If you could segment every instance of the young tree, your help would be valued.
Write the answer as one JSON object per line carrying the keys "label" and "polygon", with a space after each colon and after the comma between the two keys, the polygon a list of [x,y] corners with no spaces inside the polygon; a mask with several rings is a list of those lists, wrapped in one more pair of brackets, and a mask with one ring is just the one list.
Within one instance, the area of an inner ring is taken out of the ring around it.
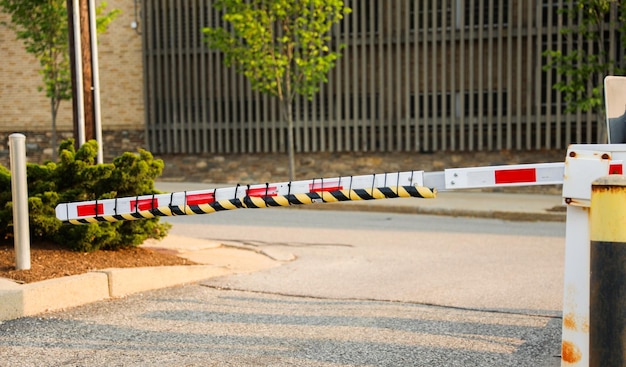
{"label": "young tree", "polygon": [[293,133],[294,127],[292,107],[296,93],[311,98],[319,89],[322,83],[327,82],[327,74],[341,54],[330,49],[331,31],[333,24],[338,23],[351,10],[340,0],[215,0],[214,7],[223,12],[223,19],[232,26],[232,30],[218,27],[203,29],[209,47],[217,49],[224,53],[224,61],[227,66],[233,66],[250,80],[253,89],[276,96],[279,101],[281,118],[287,125],[287,148],[289,159],[289,173],[291,181],[295,175],[294,140]]}
{"label": "young tree", "polygon": [[[548,59],[548,63],[543,67],[546,71],[554,69],[561,75],[561,79],[552,86],[563,93],[564,99],[568,104],[567,111],[572,112],[579,110],[585,112],[590,111],[597,114],[601,120],[604,112],[603,85],[604,77],[608,75],[623,75],[626,71],[626,60],[617,58],[617,50],[626,48],[626,1],[620,0],[573,0],[570,7],[565,8],[563,12],[577,25],[564,29],[564,34],[581,43],[583,47],[576,50],[572,50],[565,52],[554,50],[548,50],[544,54]],[[622,44],[616,45],[610,43],[610,28],[616,28],[621,37],[616,37]],[[617,15],[611,19],[611,14]]]}
{"label": "young tree", "polygon": [[[43,87],[39,87],[40,91],[45,90],[46,95],[50,100],[52,131],[52,148],[56,147],[56,120],[61,101],[72,99],[72,89],[70,65],[68,23],[66,0],[0,0],[0,10],[10,15],[11,24],[6,24],[17,33],[17,38],[23,41],[27,52],[32,54],[39,60],[41,67],[40,72],[43,78]],[[95,12],[100,15],[97,20],[97,29],[98,33],[105,31],[109,23],[119,14],[119,10],[113,10],[103,15],[102,13],[107,4],[103,2]]]}

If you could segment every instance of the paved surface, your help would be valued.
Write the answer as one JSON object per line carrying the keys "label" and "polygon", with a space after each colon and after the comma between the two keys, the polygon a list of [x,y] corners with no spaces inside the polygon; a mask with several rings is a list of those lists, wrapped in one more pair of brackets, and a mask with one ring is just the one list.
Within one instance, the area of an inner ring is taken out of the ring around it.
{"label": "paved surface", "polygon": [[[474,191],[447,192],[439,192],[437,199],[425,199],[405,198],[295,206],[296,210],[302,209],[371,211],[394,213],[415,213],[467,217],[494,218],[527,221],[565,221],[565,213],[560,196],[552,195],[509,193],[490,193]],[[9,280],[0,278],[0,305],[0,320],[32,315],[56,309],[71,307],[86,303],[155,288],[153,277],[164,268],[131,270],[116,269],[24,285],[17,284]],[[253,272],[275,266],[282,261],[289,261],[292,254],[266,248],[264,254],[238,250],[232,247],[224,248],[217,242],[197,241],[172,235],[157,244],[147,242],[146,246],[164,247],[199,263],[205,263],[209,257],[213,265],[182,271],[172,270],[177,276],[161,287],[193,282],[227,273]],[[157,182],[156,187],[165,192],[205,189],[227,186],[218,184]],[[73,284],[70,292],[67,284]]]}
{"label": "paved surface", "polygon": [[[370,300],[333,300],[333,295],[321,294],[319,299],[307,297],[300,299],[286,296],[222,290],[212,279],[226,275],[233,281],[242,282],[250,272],[267,271],[280,275],[289,269],[278,265],[293,262],[298,253],[276,246],[262,247],[187,238],[184,229],[159,242],[144,245],[168,249],[199,263],[212,263],[185,274],[179,269],[142,269],[127,271],[117,269],[25,285],[0,279],[0,320],[5,320],[1,339],[5,345],[11,345],[11,331],[29,329],[21,323],[37,323],[36,331],[11,347],[12,360],[15,352],[27,355],[43,351],[60,365],[73,364],[67,355],[54,355],[65,349],[80,351],[84,348],[92,353],[90,365],[109,365],[112,358],[120,354],[141,365],[149,362],[147,355],[163,361],[162,365],[202,365],[210,354],[214,365],[283,365],[316,366],[363,365],[395,366],[400,365],[454,365],[514,366],[526,358],[543,361],[540,366],[556,366],[558,351],[553,344],[543,344],[542,339],[559,340],[560,320],[553,310],[515,310],[513,298],[508,310],[461,310],[416,304]],[[297,209],[346,210],[463,216],[529,221],[565,221],[559,195],[549,195],[470,192],[441,192],[436,200],[394,199],[302,206]],[[96,326],[113,320],[98,320],[98,307],[106,307],[97,300],[125,297],[107,305],[118,310],[100,317],[159,320],[159,330],[149,330],[140,324],[113,330]],[[163,191],[180,191],[218,187],[223,185],[160,182],[156,187]],[[39,319],[21,318],[88,303],[69,314],[74,320],[50,318]],[[128,335],[129,340],[138,336],[153,338],[158,348],[140,342],[117,349],[116,344],[121,335]],[[194,283],[183,287],[153,291],[157,279],[172,278],[169,283],[158,282],[160,287]],[[320,289],[333,290],[327,285],[333,279],[319,277]],[[314,334],[331,332],[338,337],[322,340]],[[240,299],[248,301],[246,308],[233,312],[234,303],[241,307]],[[84,295],[80,289],[102,289],[101,293]],[[380,317],[391,310],[407,317]],[[474,334],[479,323],[489,331]],[[51,299],[56,302],[38,305],[38,299]],[[180,346],[191,344],[197,346],[191,350],[186,347],[181,355]],[[17,308],[7,311],[8,304],[18,304]],[[197,286],[201,279],[210,279],[202,283],[210,287]],[[147,297],[138,295],[148,290],[153,290]],[[234,351],[225,345],[240,345]],[[297,287],[298,279],[293,279],[292,286]],[[485,305],[475,304],[468,306],[480,308]],[[63,295],[73,300],[68,304]]]}
{"label": "paved surface", "polygon": [[[96,302],[64,311],[7,321],[0,325],[0,358],[17,366],[32,365],[34,358],[47,365],[121,365],[256,366],[550,366],[557,362],[561,318],[557,316],[562,290],[554,290],[560,283],[562,248],[562,223],[505,223],[493,220],[419,216],[398,214],[293,210],[283,208],[262,210],[244,210],[189,217],[167,217],[168,222],[176,220],[168,246],[187,258],[224,252],[225,276],[183,286],[131,295],[111,302]],[[246,253],[245,260],[253,262],[272,256],[269,266],[258,272],[234,274],[247,266],[236,253]],[[199,238],[218,238],[220,243],[202,240],[189,241],[190,233]],[[163,281],[164,276],[157,272],[150,283]],[[290,217],[294,227],[285,226],[284,216]],[[232,226],[234,217],[245,225]],[[344,217],[352,218],[359,226],[350,224]],[[334,226],[318,220],[326,217]],[[239,247],[256,251],[240,251]]]}
{"label": "paved surface", "polygon": [[194,284],[134,295],[111,302],[98,302],[66,311],[8,321],[0,325],[0,364],[14,367],[29,366],[188,366],[359,367],[363,366],[482,367],[557,366],[558,358],[554,357],[560,334],[560,319],[439,307],[406,303],[362,300],[340,300],[308,298],[215,289]]}

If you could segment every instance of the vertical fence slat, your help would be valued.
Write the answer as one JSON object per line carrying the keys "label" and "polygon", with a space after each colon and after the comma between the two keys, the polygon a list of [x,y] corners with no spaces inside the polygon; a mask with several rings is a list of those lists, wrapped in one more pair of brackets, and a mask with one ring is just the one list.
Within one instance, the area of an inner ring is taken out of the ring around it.
{"label": "vertical fence slat", "polygon": [[455,120],[457,121],[459,134],[458,135],[458,150],[462,151],[466,150],[466,140],[465,121],[466,109],[465,107],[466,93],[464,93],[466,89],[466,74],[464,70],[466,62],[466,48],[467,40],[465,19],[466,0],[459,0],[459,6],[456,10],[455,19],[460,31],[458,44],[459,50],[459,58],[457,66],[454,66],[459,79],[458,89],[453,91],[458,94],[458,101],[456,107],[458,113],[455,114]]}
{"label": "vertical fence slat", "polygon": [[[567,115],[567,120],[565,124],[565,136],[564,145],[568,146],[573,143],[573,135],[572,128],[576,129],[574,128],[579,124],[580,114],[576,113],[573,114],[569,113]],[[568,37],[565,46],[566,52],[570,53],[574,51],[574,41],[575,37],[574,36]],[[573,24],[572,21],[573,16],[564,17],[564,26],[569,27]],[[568,12],[568,13],[572,10],[571,5],[571,0],[564,0],[564,6]],[[566,80],[568,84],[570,83],[572,78],[571,75],[567,75]]]}
{"label": "vertical fence slat", "polygon": [[[536,33],[535,45],[536,53],[535,82],[535,89],[534,93],[535,97],[535,110],[536,116],[541,116],[542,100],[542,83],[540,66],[542,62],[542,51],[543,29],[543,10],[541,6],[537,6],[536,9],[535,25]],[[535,127],[533,130],[535,138],[535,149],[539,149],[541,145],[541,119],[534,119]]]}
{"label": "vertical fence slat", "polygon": [[[333,140],[333,151],[342,151],[343,144],[342,143],[343,138],[341,129],[341,125],[343,112],[343,100],[344,96],[343,87],[343,66],[340,61],[336,66],[336,72],[337,80],[335,84],[335,117],[331,129],[331,133],[334,134]],[[339,24],[339,34],[341,35],[345,28],[345,24]]]}
{"label": "vertical fence slat", "polygon": [[[236,103],[233,103],[234,109],[235,120],[233,121],[237,128],[235,131],[238,133],[239,142],[238,147],[235,147],[235,151],[242,153],[248,152],[247,147],[248,143],[247,134],[247,110],[248,112],[245,86],[247,81],[245,76],[239,73],[236,73],[237,77],[237,90]],[[237,140],[233,139],[234,143]]]}
{"label": "vertical fence slat", "polygon": [[484,57],[484,27],[481,25],[485,24],[484,13],[485,0],[480,0],[480,9],[477,26],[478,28],[478,61],[477,65],[478,73],[477,93],[478,109],[477,113],[478,121],[477,126],[478,130],[477,135],[477,149],[481,151],[484,149],[484,143],[483,136],[484,138],[483,126],[485,110],[484,109]]}
{"label": "vertical fence slat", "polygon": [[404,89],[402,81],[402,6],[401,1],[394,9],[392,25],[392,36],[395,40],[395,46],[393,54],[394,60],[393,68],[395,72],[390,76],[394,80],[392,90],[392,102],[395,104],[392,108],[392,121],[390,121],[392,128],[389,132],[389,150],[396,150],[398,151],[402,149],[402,130],[401,126],[402,104],[402,93]]}
{"label": "vertical fence slat", "polygon": [[[522,74],[523,76],[522,61],[523,35],[523,1],[517,1],[517,8],[516,12],[517,16],[515,22],[516,44],[516,77],[515,88],[511,88],[509,92],[510,94],[515,92],[516,117],[515,126],[515,150],[522,150],[522,116],[523,112],[522,103]],[[513,108],[510,108],[511,113],[513,113]],[[509,27],[512,28],[512,23]]]}
{"label": "vertical fence slat", "polygon": [[439,80],[440,76],[437,69],[438,55],[440,46],[437,40],[437,27],[440,26],[437,17],[437,8],[438,0],[432,0],[430,3],[430,20],[432,25],[431,40],[431,86],[432,90],[430,91],[431,97],[431,105],[432,113],[431,117],[432,129],[432,142],[433,150],[439,150],[439,130],[440,124],[438,118],[437,100],[439,91]]}
{"label": "vertical fence slat", "polygon": [[[210,150],[208,137],[209,135],[208,114],[207,91],[210,87],[207,78],[207,51],[204,42],[200,42],[198,49],[199,67],[200,71],[199,78],[197,82],[200,90],[199,98],[200,112],[200,130],[202,145],[202,150],[197,151],[203,153],[208,153]],[[197,9],[200,26],[203,27],[207,26],[206,11],[205,12],[206,6],[203,6],[204,2],[200,0]]]}
{"label": "vertical fence slat", "polygon": [[192,27],[190,31],[192,36],[190,48],[190,56],[193,67],[189,77],[193,87],[191,122],[193,129],[192,135],[194,143],[194,147],[190,152],[199,152],[203,151],[201,139],[202,135],[202,130],[200,124],[201,119],[200,116],[200,82],[198,77],[199,73],[200,44],[199,35],[201,27],[199,23],[198,5],[197,0],[191,0],[190,14]]}
{"label": "vertical fence slat", "polygon": [[[475,85],[476,81],[475,73],[476,63],[476,53],[477,49],[476,45],[473,44],[469,46],[469,61],[467,71],[469,75],[468,88],[468,114],[469,118],[468,125],[468,150],[473,151],[477,143],[476,139],[475,126],[476,120],[475,115],[476,111],[474,106],[476,97],[476,89]],[[473,10],[476,6],[477,0],[467,0],[470,4],[468,21],[469,33],[469,40],[473,42],[475,38],[476,32],[475,33],[476,23],[475,14]]]}
{"label": "vertical fence slat", "polygon": [[409,0],[409,5],[413,9],[412,13],[413,28],[411,29],[412,33],[409,35],[412,37],[413,51],[413,61],[415,66],[412,69],[414,73],[413,90],[412,100],[413,106],[408,106],[409,110],[412,110],[412,115],[414,131],[413,145],[414,145],[416,151],[420,151],[422,149],[421,144],[421,132],[422,120],[420,116],[421,111],[419,106],[420,102],[421,88],[421,80],[420,76],[422,71],[420,66],[420,26],[421,20],[419,17],[418,5],[413,1]]}
{"label": "vertical fence slat", "polygon": [[377,150],[376,143],[376,134],[375,134],[378,116],[377,114],[378,102],[378,90],[376,87],[376,50],[377,32],[381,31],[377,28],[378,18],[370,14],[376,14],[379,0],[369,0],[369,4],[371,11],[367,21],[368,23],[368,28],[369,54],[368,62],[369,66],[368,71],[368,77],[370,90],[369,93],[369,121],[368,125],[369,143],[369,150],[373,151]]}
{"label": "vertical fence slat", "polygon": [[393,52],[394,46],[393,33],[394,29],[393,25],[392,10],[390,7],[385,7],[383,13],[385,15],[384,20],[384,25],[383,30],[386,36],[384,46],[385,50],[384,69],[384,77],[386,82],[382,90],[385,101],[385,112],[383,115],[381,133],[382,135],[380,139],[384,144],[381,149],[385,151],[390,151],[394,149],[392,145],[393,129],[393,125],[395,124],[393,110],[394,91],[393,66]]}
{"label": "vertical fence slat", "polygon": [[[217,73],[218,63],[217,52],[210,50],[207,52],[208,56],[208,71],[207,75],[208,87],[208,101],[207,101],[209,109],[209,128],[211,153],[221,152],[220,148],[221,144],[219,141],[219,130],[217,122],[218,120],[218,111],[219,95],[217,91],[219,89],[219,76],[222,75]],[[208,20],[209,26],[214,27],[218,26],[216,19],[216,11],[211,7],[209,7]]]}
{"label": "vertical fence slat", "polygon": [[[225,138],[223,128],[225,119],[224,114],[224,102],[226,98],[225,95],[225,80],[228,70],[223,64],[221,53],[215,52],[214,55],[215,56],[214,63],[215,72],[213,74],[216,82],[214,86],[216,110],[215,119],[215,125],[216,129],[215,133],[216,137],[217,153],[223,153],[227,152],[225,148]],[[217,26],[223,27],[223,20],[216,20]]]}
{"label": "vertical fence slat", "polygon": [[[349,17],[350,39],[352,44],[351,51],[350,65],[351,74],[347,80],[347,83],[352,85],[351,94],[349,94],[351,111],[350,110],[352,130],[346,134],[346,143],[350,145],[350,150],[355,151],[363,150],[359,146],[359,127],[360,123],[358,110],[360,97],[359,80],[359,74],[360,64],[358,54],[361,37],[358,27],[358,20],[359,14],[350,14]],[[351,3],[354,4],[360,0],[355,0]]]}
{"label": "vertical fence slat", "polygon": [[408,1],[403,2],[403,11],[404,15],[401,29],[401,33],[404,38],[403,50],[404,54],[404,74],[403,81],[405,86],[404,91],[403,110],[404,114],[403,118],[404,122],[403,127],[403,134],[401,133],[399,137],[400,142],[404,138],[403,146],[405,151],[411,150],[411,135],[412,131],[411,126],[410,106],[411,100],[411,77],[414,72],[411,66],[410,61],[412,41],[411,37],[410,14]]}
{"label": "vertical fence slat", "polygon": [[[545,100],[545,113],[546,119],[545,118],[544,143],[546,147],[551,148],[552,144],[551,128],[553,123],[553,113],[552,108],[553,92],[552,85],[554,81],[552,72],[548,71],[545,75],[546,82],[544,91],[545,95],[541,100]],[[545,49],[551,50],[553,43],[553,23],[552,21],[554,17],[553,8],[550,3],[547,5],[546,20],[545,38],[546,42]],[[540,51],[543,51],[544,47],[541,47]],[[543,40],[539,42],[539,44],[543,43]]]}
{"label": "vertical fence slat", "polygon": [[422,100],[423,110],[424,132],[423,136],[424,136],[423,144],[425,152],[431,150],[430,137],[430,128],[432,124],[430,117],[430,103],[429,99],[430,89],[430,78],[431,76],[429,63],[430,29],[428,26],[429,20],[428,12],[430,1],[419,2],[422,12],[422,40],[423,50],[422,54],[423,58],[422,62],[423,80]]}
{"label": "vertical fence slat", "polygon": [[507,135],[509,128],[508,124],[505,125],[504,106],[504,89],[503,85],[505,85],[504,68],[505,70],[504,61],[505,59],[504,54],[505,50],[504,39],[503,14],[503,4],[502,0],[494,0],[494,8],[498,9],[497,17],[495,17],[497,24],[498,35],[500,35],[497,39],[497,58],[496,62],[497,66],[496,71],[495,89],[496,97],[496,119],[495,123],[497,127],[497,141],[496,148],[499,150],[503,149],[505,141],[505,127]]}
{"label": "vertical fence slat", "polygon": [[243,89],[245,94],[245,114],[243,114],[243,119],[242,123],[246,124],[245,125],[245,140],[246,152],[250,153],[254,153],[258,149],[258,145],[256,139],[258,139],[257,135],[255,131],[256,124],[254,110],[255,112],[255,103],[256,103],[253,99],[253,94],[250,81],[246,78],[244,80],[244,85]]}
{"label": "vertical fence slat", "polygon": [[441,150],[447,150],[447,122],[449,119],[447,100],[448,90],[448,67],[447,69],[448,58],[447,51],[449,51],[447,37],[448,32],[447,11],[449,0],[445,0],[441,2],[440,17],[440,23],[439,27],[441,36],[439,43],[440,56],[439,69],[441,82],[440,89],[440,100],[441,110],[439,118],[441,128],[440,133]]}
{"label": "vertical fence slat", "polygon": [[[554,147],[559,149],[563,148],[562,142],[561,129],[563,117],[561,108],[562,104],[562,95],[560,91],[556,93],[556,118],[555,141],[555,145]],[[558,30],[563,28],[563,14],[559,12],[558,15],[558,23],[557,30],[555,30],[555,35],[557,35],[557,50],[563,52],[563,37],[559,36]],[[558,0],[558,9],[563,9],[563,0]]]}
{"label": "vertical fence slat", "polygon": [[484,113],[486,114],[487,132],[487,150],[493,150],[494,146],[494,135],[493,131],[494,119],[494,101],[493,99],[495,87],[494,82],[494,56],[497,52],[494,48],[494,30],[493,17],[494,11],[493,4],[494,0],[488,0],[487,7],[488,10],[486,23],[487,27],[487,49],[491,51],[486,53],[487,61],[486,84],[485,93],[487,96],[487,109]]}
{"label": "vertical fence slat", "polygon": [[359,17],[359,41],[361,45],[359,54],[361,67],[360,68],[360,83],[358,116],[360,128],[360,136],[358,143],[361,151],[368,151],[368,128],[371,123],[371,115],[368,115],[368,110],[369,106],[368,99],[368,82],[367,78],[368,74],[368,65],[369,61],[367,55],[367,44],[369,29],[367,26],[367,22],[369,22],[365,9],[368,5],[368,1],[359,0],[361,12],[355,16]]}
{"label": "vertical fence slat", "polygon": [[184,52],[182,36],[183,32],[182,26],[182,10],[180,0],[177,0],[172,4],[175,9],[173,9],[172,27],[175,43],[172,48],[172,56],[173,60],[172,67],[173,84],[174,88],[173,100],[175,101],[173,110],[174,116],[172,129],[174,134],[173,147],[174,152],[180,151],[185,153],[184,145],[182,141],[184,129],[184,121],[183,114],[184,108],[181,103],[184,97],[183,86],[184,75],[183,74]]}
{"label": "vertical fence slat", "polygon": [[[536,79],[534,76],[534,70],[533,63],[527,61],[526,66],[526,76],[523,90],[526,97],[526,119],[525,117],[526,130],[525,139],[526,143],[525,147],[527,150],[532,149],[532,123],[534,119],[533,113],[534,89]],[[526,47],[528,54],[527,60],[532,60],[534,57],[534,50],[533,45],[535,38],[534,30],[536,29],[536,22],[533,11],[534,7],[530,4],[526,2],[527,17],[526,19],[528,32],[527,37]]]}
{"label": "vertical fence slat", "polygon": [[402,141],[401,116],[403,97],[402,95],[404,91],[403,87],[404,83],[403,79],[402,60],[403,45],[402,40],[403,35],[402,28],[402,4],[399,0],[398,3],[395,7],[393,21],[393,30],[392,34],[395,41],[395,64],[394,66],[395,72],[392,78],[395,82],[392,87],[394,94],[393,100],[396,104],[392,109],[392,118],[389,122],[390,128],[389,140],[390,150],[394,150],[398,151],[402,150]]}
{"label": "vertical fence slat", "polygon": [[458,150],[457,141],[458,132],[457,128],[456,103],[456,96],[457,90],[456,81],[459,75],[456,64],[457,44],[457,40],[456,38],[458,26],[457,19],[457,1],[452,0],[450,4],[451,11],[449,24],[450,34],[450,38],[449,47],[445,47],[449,55],[449,72],[450,76],[448,93],[450,97],[449,111],[447,114],[449,123],[448,136],[450,150]]}
{"label": "vertical fence slat", "polygon": [[347,45],[344,49],[344,56],[341,60],[343,69],[341,81],[342,85],[342,99],[341,118],[339,119],[337,128],[341,133],[341,147],[340,151],[347,151],[351,150],[351,144],[350,135],[348,132],[352,122],[350,118],[350,112],[351,93],[353,93],[353,87],[350,83],[351,79],[350,59],[352,58],[352,45],[350,44],[353,39],[353,35],[351,35],[351,16],[347,16],[342,23],[342,35]]}
{"label": "vertical fence slat", "polygon": [[186,144],[183,144],[183,148],[186,153],[191,153],[196,151],[194,128],[194,119],[192,109],[194,108],[193,103],[195,99],[195,93],[193,93],[194,79],[192,75],[195,70],[192,65],[194,43],[191,41],[196,38],[192,35],[191,30],[194,23],[191,14],[193,5],[193,1],[187,0],[186,4],[183,8],[185,11],[183,19],[183,29],[185,33],[184,37],[186,42],[185,44],[186,70],[183,71],[185,76],[185,100],[184,100],[186,107],[185,124],[187,125],[186,138]]}
{"label": "vertical fence slat", "polygon": [[175,87],[172,81],[172,75],[176,75],[172,65],[175,63],[175,55],[173,42],[175,38],[175,34],[172,20],[175,14],[171,11],[172,7],[173,1],[169,0],[167,5],[168,11],[163,14],[168,18],[164,19],[165,31],[168,35],[167,41],[168,40],[165,51],[167,55],[166,62],[167,68],[165,71],[165,91],[166,121],[167,128],[165,137],[165,141],[167,145],[167,152],[170,153],[175,152],[173,145],[173,139],[175,136],[175,120],[174,107],[173,103],[174,99]]}

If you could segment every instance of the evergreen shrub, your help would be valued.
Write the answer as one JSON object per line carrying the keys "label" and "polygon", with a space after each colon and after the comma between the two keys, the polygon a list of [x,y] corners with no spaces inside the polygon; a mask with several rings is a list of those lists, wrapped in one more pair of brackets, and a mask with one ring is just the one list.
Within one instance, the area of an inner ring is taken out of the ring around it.
{"label": "evergreen shrub", "polygon": [[[164,165],[162,160],[153,158],[150,152],[140,149],[137,153],[127,152],[114,159],[112,163],[95,164],[98,146],[96,141],[91,140],[75,151],[73,139],[61,142],[59,149],[59,163],[47,162],[43,164],[27,164],[29,218],[31,240],[51,241],[76,251],[89,252],[99,250],[112,250],[139,245],[149,238],[160,239],[166,236],[171,225],[160,222],[158,218],[132,221],[104,222],[81,225],[64,224],[56,218],[55,208],[59,203],[153,194],[159,193],[154,187],[154,180],[161,175]],[[0,165],[0,238],[9,239],[13,234],[11,186],[10,170]]]}

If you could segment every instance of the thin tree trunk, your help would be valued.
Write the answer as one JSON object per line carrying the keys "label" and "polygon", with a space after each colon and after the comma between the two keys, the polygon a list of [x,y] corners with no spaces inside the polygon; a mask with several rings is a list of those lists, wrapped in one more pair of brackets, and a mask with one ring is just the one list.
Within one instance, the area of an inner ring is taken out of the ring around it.
{"label": "thin tree trunk", "polygon": [[294,140],[294,125],[292,111],[292,102],[288,99],[283,99],[280,104],[281,106],[283,121],[287,122],[287,145],[289,172],[289,180],[294,182],[295,178],[295,163]]}
{"label": "thin tree trunk", "polygon": [[53,152],[53,158],[56,158],[58,154],[57,147],[57,136],[56,121],[58,109],[58,103],[54,103],[56,102],[54,98],[51,98],[51,120],[52,124],[51,139],[51,145]]}

